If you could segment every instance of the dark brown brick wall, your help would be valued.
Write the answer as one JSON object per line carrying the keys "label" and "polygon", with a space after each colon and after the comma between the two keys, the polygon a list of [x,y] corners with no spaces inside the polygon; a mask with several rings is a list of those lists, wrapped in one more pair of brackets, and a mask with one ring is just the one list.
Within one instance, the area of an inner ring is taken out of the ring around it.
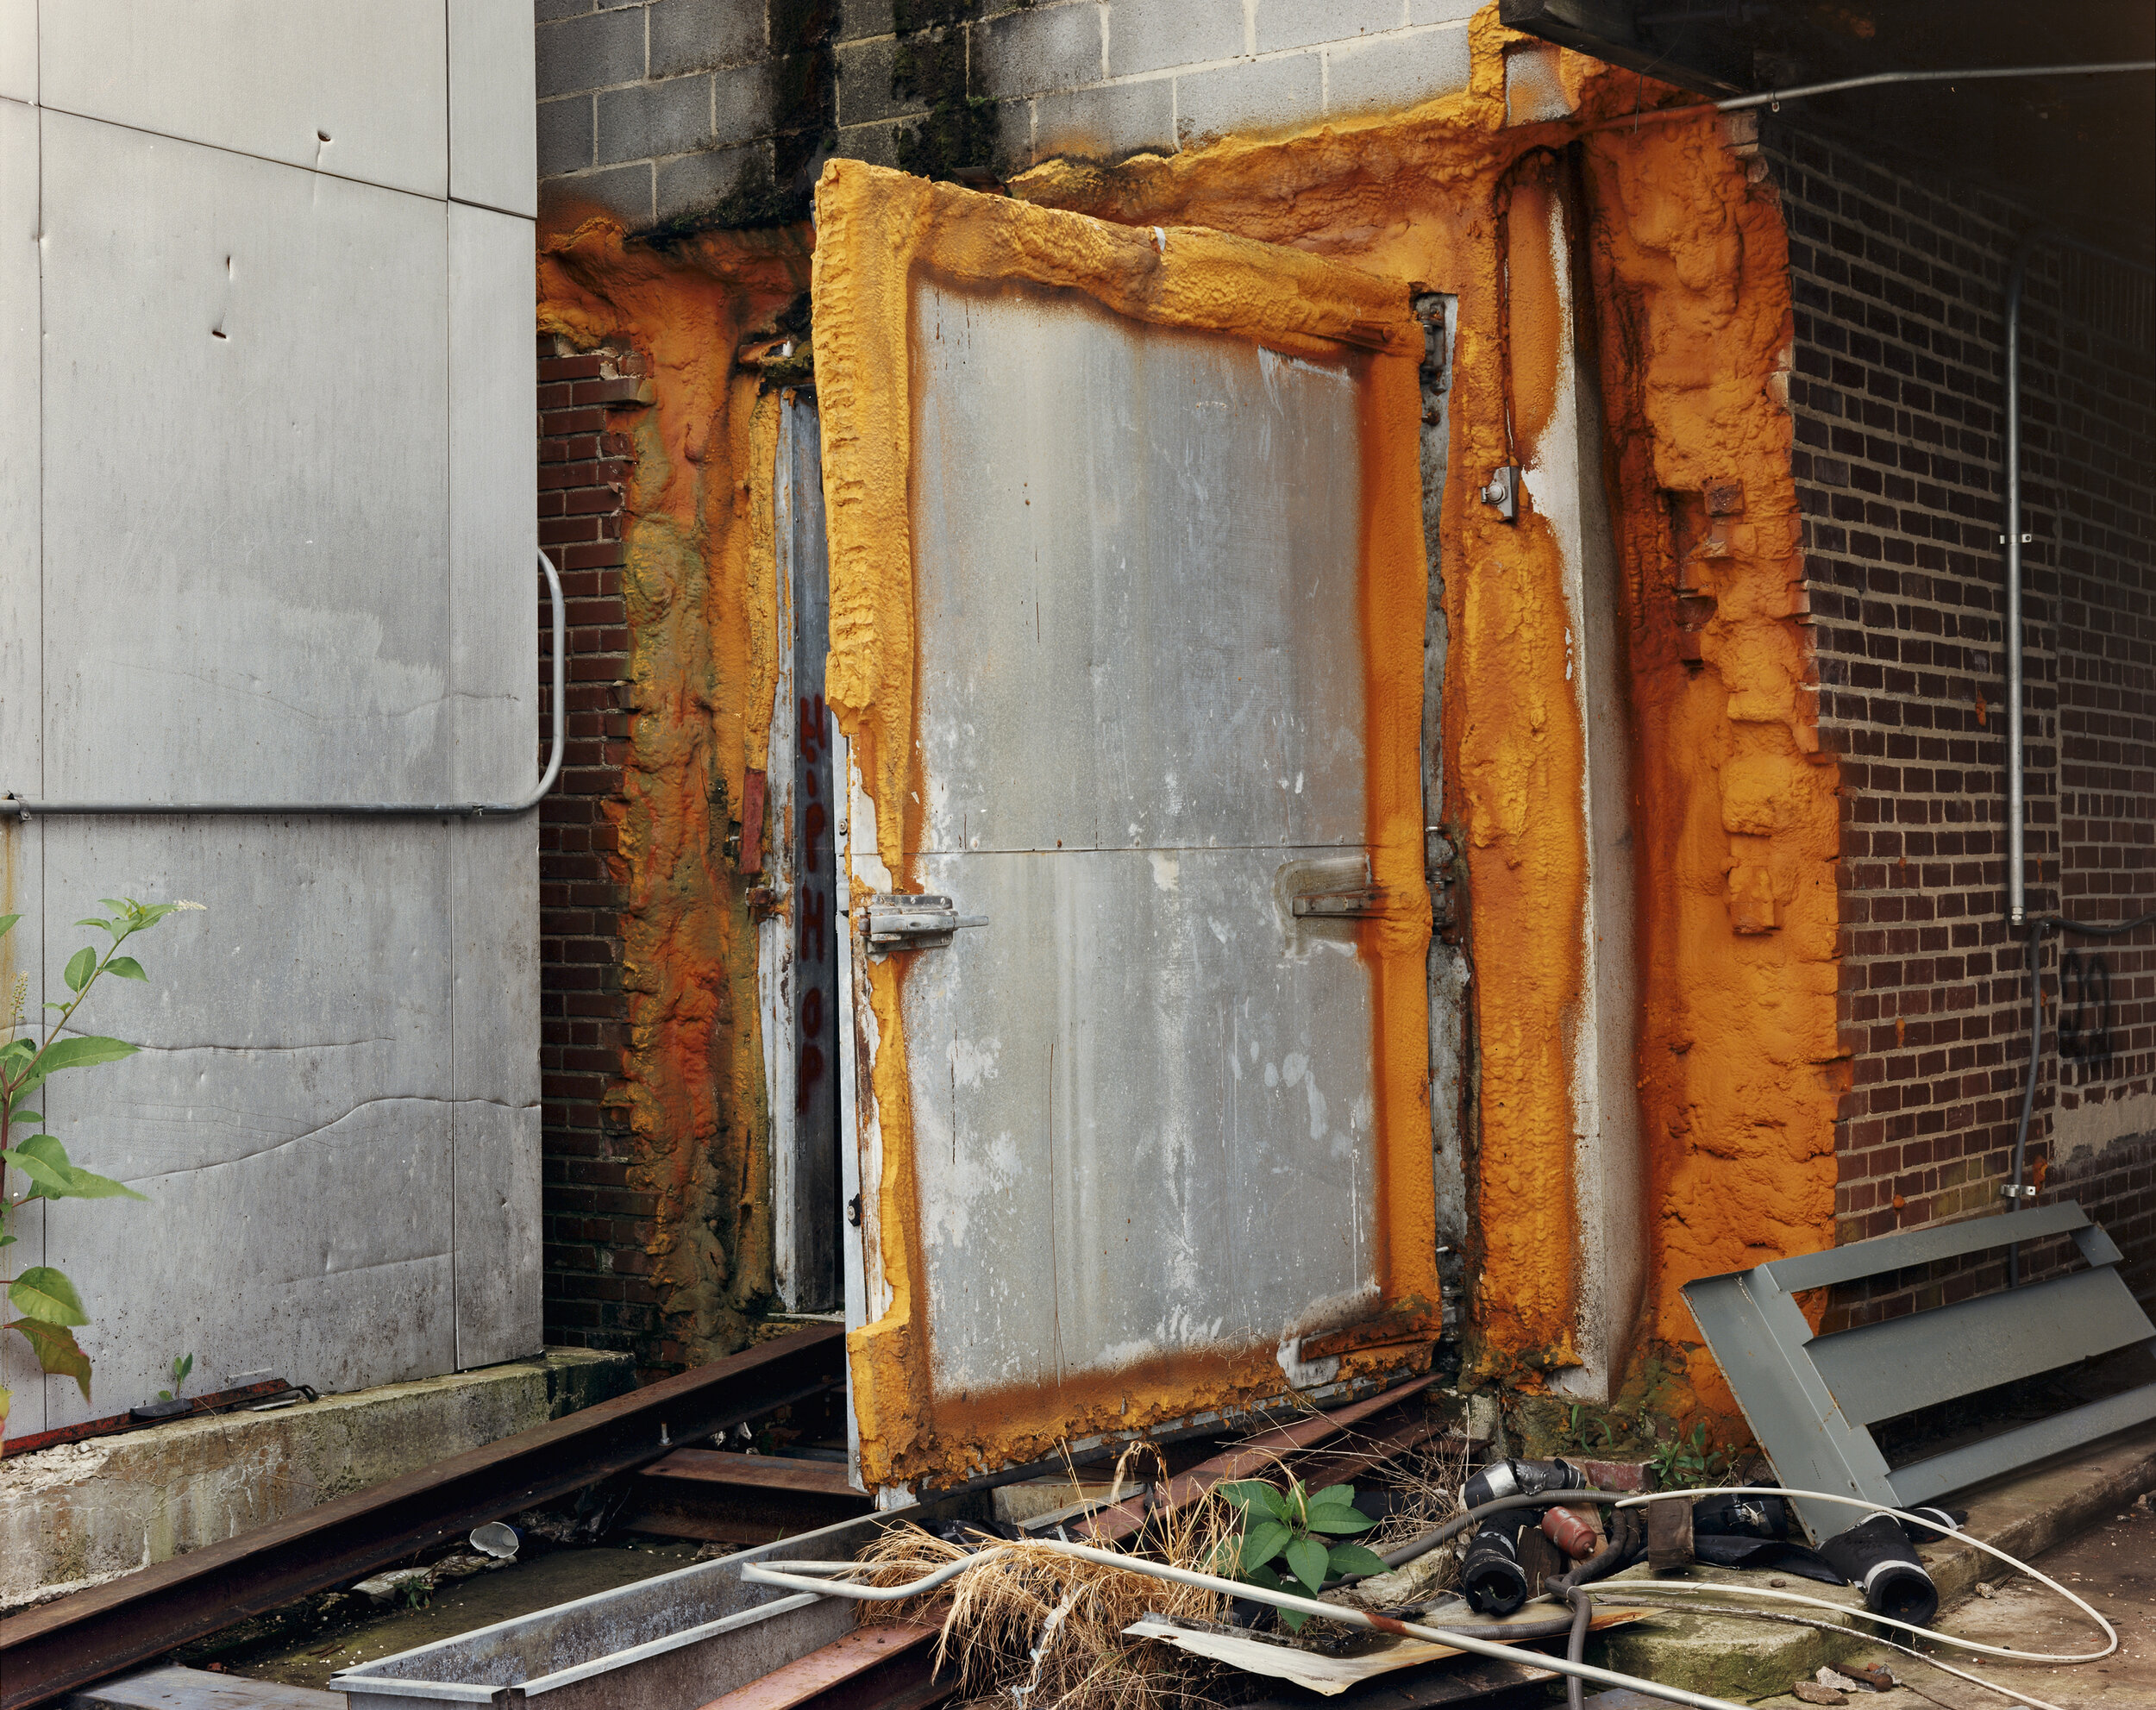
{"label": "dark brown brick wall", "polygon": [[[2007,1176],[2029,1048],[2024,943],[2005,925],[2002,500],[2003,291],[2015,243],[2034,217],[1978,192],[1896,175],[1851,151],[1783,129],[1764,139],[1789,229],[1795,334],[1790,392],[1824,747],[1839,756],[1843,779],[1841,1028],[1854,1071],[1838,1121],[1839,1239],[1846,1241],[1995,1208]],[[2112,921],[2156,909],[2156,429],[2148,288],[2129,273],[2052,249],[2032,269],[2023,320],[2025,549],[2030,907]],[[2105,959],[2110,979],[2109,1055],[2059,1058],[2055,1045],[2061,947],[2046,945],[2047,1030],[2030,1152],[2053,1199],[2069,1190],[2121,1241],[2139,1293],[2156,1298],[2156,930],[2115,943],[2075,937],[2066,949]],[[1999,1281],[1998,1262],[1941,1275],[1894,1278],[1837,1306],[1857,1320],[1959,1297]],[[2065,1007],[2070,1037],[2096,1030],[2092,1008],[2072,1003]],[[2055,1159],[2054,1130],[2077,1139]]]}
{"label": "dark brown brick wall", "polygon": [[623,525],[630,448],[629,427],[636,411],[644,359],[624,350],[579,351],[554,335],[539,338],[539,538],[563,577],[567,625],[567,748],[561,780],[541,808],[542,1036],[545,1334],[549,1344],[634,1351],[648,1360],[661,1333],[656,1294],[646,1279],[655,1200],[629,1187],[630,1140],[617,1103],[624,1040],[617,810],[630,719]]}

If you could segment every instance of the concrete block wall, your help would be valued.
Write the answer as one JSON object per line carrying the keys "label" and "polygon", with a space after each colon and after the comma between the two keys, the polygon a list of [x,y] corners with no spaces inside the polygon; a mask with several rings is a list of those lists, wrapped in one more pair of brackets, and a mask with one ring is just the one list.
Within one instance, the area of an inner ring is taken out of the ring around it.
{"label": "concrete block wall", "polygon": [[[2015,243],[2037,217],[1965,187],[1898,177],[1854,152],[1783,129],[1767,141],[1789,229],[1796,335],[1790,388],[1809,609],[1817,643],[1821,742],[1839,757],[1844,793],[1841,1024],[1854,1073],[1837,1128],[1840,1239],[1849,1240],[1995,1209],[2008,1171],[2029,1053],[2024,938],[2005,926],[2002,303]],[[2065,260],[2053,251],[2033,270],[2023,325],[2027,712],[2031,909],[2115,920],[2156,909],[2156,433],[2148,285]],[[2110,999],[2108,1053],[2083,1047],[2102,1018],[2074,979],[2060,1003],[2059,940],[2046,947],[2046,1047],[2029,1149],[2050,1199],[2077,1197],[2121,1242],[2137,1293],[2156,1299],[2156,930],[2115,942],[2076,938],[2066,948],[2107,964]],[[1965,1295],[1997,1281],[1997,1264],[1885,1281],[1843,1306],[1861,1319]]]}
{"label": "concrete block wall", "polygon": [[679,222],[738,225],[799,217],[822,160],[833,153],[938,176],[1012,173],[1055,154],[1111,159],[1141,152],[1169,153],[1224,134],[1294,128],[1330,117],[1405,108],[1466,87],[1472,0],[538,0],[539,172],[550,198],[606,208],[639,229]]}

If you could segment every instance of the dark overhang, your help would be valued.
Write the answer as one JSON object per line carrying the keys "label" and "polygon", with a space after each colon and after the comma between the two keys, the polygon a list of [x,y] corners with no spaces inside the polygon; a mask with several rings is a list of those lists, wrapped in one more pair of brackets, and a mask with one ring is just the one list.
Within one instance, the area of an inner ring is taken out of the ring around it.
{"label": "dark overhang", "polygon": [[[2156,7],[2147,0],[2081,0],[2042,8],[2009,0],[1500,0],[1501,22],[1716,100],[1877,73],[2144,60],[2156,56]],[[1890,85],[1807,98],[1781,110],[1787,122],[1871,144],[1905,172],[1944,173],[1993,191],[2072,233],[2146,262],[2153,259],[2152,220],[2156,201],[2156,73],[2134,73]]]}

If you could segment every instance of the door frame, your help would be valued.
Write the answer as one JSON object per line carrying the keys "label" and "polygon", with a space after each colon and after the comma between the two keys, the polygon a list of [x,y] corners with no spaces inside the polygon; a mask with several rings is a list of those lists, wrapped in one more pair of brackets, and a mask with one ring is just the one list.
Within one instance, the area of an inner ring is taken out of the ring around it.
{"label": "door frame", "polygon": [[[817,188],[813,317],[832,604],[826,696],[842,731],[848,830],[841,866],[852,952],[848,1103],[842,1114],[849,1195],[860,1195],[857,1250],[848,1255],[849,1354],[859,1476],[870,1489],[941,1482],[1040,1458],[1058,1439],[1090,1436],[1087,1422],[1015,1419],[996,1440],[945,1441],[938,1436],[918,1279],[922,1276],[898,956],[870,959],[863,941],[865,895],[909,890],[918,637],[911,512],[914,387],[910,347],[914,282],[921,276],[975,288],[1008,284],[1069,290],[1143,323],[1235,335],[1288,356],[1357,363],[1362,425],[1361,605],[1368,717],[1367,847],[1383,908],[1359,926],[1358,949],[1371,969],[1380,1200],[1372,1213],[1382,1296],[1374,1317],[1329,1337],[1333,1387],[1364,1385],[1427,1365],[1440,1317],[1430,1102],[1427,950],[1432,922],[1425,869],[1422,734],[1428,567],[1424,547],[1420,373],[1426,340],[1409,285],[1296,251],[1195,228],[1129,227],[835,160]],[[1117,1429],[1138,1431],[1282,1400],[1287,1381],[1270,1350],[1213,1380],[1130,1398]]]}

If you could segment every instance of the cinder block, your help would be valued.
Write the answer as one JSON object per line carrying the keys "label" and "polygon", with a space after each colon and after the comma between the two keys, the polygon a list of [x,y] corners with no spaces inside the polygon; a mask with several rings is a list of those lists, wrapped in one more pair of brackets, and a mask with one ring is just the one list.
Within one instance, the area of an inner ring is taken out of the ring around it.
{"label": "cinder block", "polygon": [[713,137],[719,146],[729,146],[768,135],[777,128],[775,62],[768,61],[723,69],[713,74]]}
{"label": "cinder block", "polygon": [[762,0],[657,0],[649,9],[649,73],[655,78],[664,78],[765,58],[768,51]]}
{"label": "cinder block", "polygon": [[1351,40],[1359,36],[1401,28],[1407,19],[1401,0],[1257,0],[1255,23],[1255,50],[1263,53]]}
{"label": "cinder block", "polygon": [[895,169],[898,166],[897,143],[899,133],[908,128],[910,121],[899,119],[842,128],[838,132],[834,153],[839,156]]}
{"label": "cinder block", "polygon": [[839,0],[839,16],[833,40],[842,42],[893,34],[894,29],[893,0]]}
{"label": "cinder block", "polygon": [[1114,0],[1108,22],[1110,74],[1118,76],[1219,60],[1244,54],[1246,49],[1244,13],[1240,0]]}
{"label": "cinder block", "polygon": [[645,11],[639,9],[596,14],[536,28],[536,87],[540,98],[626,83],[646,75]]}
{"label": "cinder block", "polygon": [[1322,74],[1319,53],[1314,51],[1284,58],[1243,63],[1175,78],[1176,126],[1179,142],[1187,143],[1229,133],[1275,130],[1310,122],[1321,116]]}
{"label": "cinder block", "polygon": [[1408,21],[1412,25],[1456,22],[1465,22],[1479,9],[1485,0],[1409,0]]}
{"label": "cinder block", "polygon": [[1164,78],[1045,94],[1034,103],[1032,153],[1035,160],[1062,155],[1107,160],[1141,152],[1170,153],[1175,149],[1174,80]]}
{"label": "cinder block", "polygon": [[535,22],[542,24],[591,13],[594,9],[594,0],[535,0]]}
{"label": "cinder block", "polygon": [[578,95],[538,104],[536,110],[537,172],[540,178],[551,178],[594,165],[594,133],[593,97],[588,94]]}
{"label": "cinder block", "polygon": [[924,54],[964,51],[963,35],[955,32],[942,44],[929,43],[924,37],[909,38],[903,45],[916,67],[916,78],[905,95],[894,94],[894,73],[900,62],[901,41],[890,35],[839,46],[837,50],[837,119],[841,129],[925,110],[926,103],[919,95],[918,72]]}
{"label": "cinder block", "polygon": [[706,147],[713,141],[711,77],[693,76],[600,92],[597,99],[595,160],[605,164],[684,153]]}
{"label": "cinder block", "polygon": [[1449,29],[1363,44],[1334,46],[1326,49],[1326,114],[1332,116],[1404,109],[1468,87],[1470,72],[1470,41],[1465,29]]}
{"label": "cinder block", "polygon": [[1093,0],[1075,0],[1075,3],[1053,4],[1012,12],[993,21],[976,25],[972,31],[970,86],[976,96],[1021,97],[1096,82],[1103,76],[1105,29],[1109,8]]}
{"label": "cinder block", "polygon": [[618,216],[633,229],[648,225],[653,218],[653,173],[649,163],[640,162],[623,167],[548,179],[542,188],[541,208],[542,219],[549,208],[599,208]]}
{"label": "cinder block", "polygon": [[763,140],[730,147],[714,148],[661,163],[655,168],[655,219],[663,222],[711,210],[741,191],[768,187],[772,176],[771,143]]}

